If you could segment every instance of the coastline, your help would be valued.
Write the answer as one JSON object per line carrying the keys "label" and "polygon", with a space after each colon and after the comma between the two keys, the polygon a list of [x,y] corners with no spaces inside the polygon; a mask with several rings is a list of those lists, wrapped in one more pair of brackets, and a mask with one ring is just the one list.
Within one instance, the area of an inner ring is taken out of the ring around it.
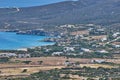
{"label": "coastline", "polygon": [[[0,46],[0,50],[4,50],[2,51],[7,50],[18,50],[27,51],[28,48],[33,48],[42,46],[53,45],[56,43],[54,42],[47,42],[43,41],[45,42],[41,41],[40,43],[40,40],[44,40],[44,39],[49,37],[47,36],[48,37],[44,36],[29,35],[24,35],[10,34],[14,32],[9,32],[9,33],[4,31],[0,31],[1,33],[0,39],[1,37],[0,42],[1,42],[0,45],[4,45],[1,47]],[[6,40],[10,42],[7,42],[6,44],[5,40],[8,39]],[[10,41],[9,41],[9,36],[10,37]],[[27,39],[25,40],[24,41],[25,38]],[[22,44],[23,45],[20,44],[21,42]],[[18,38],[17,40],[15,39]],[[25,37],[29,37],[27,38]],[[2,39],[3,37],[3,41]]]}

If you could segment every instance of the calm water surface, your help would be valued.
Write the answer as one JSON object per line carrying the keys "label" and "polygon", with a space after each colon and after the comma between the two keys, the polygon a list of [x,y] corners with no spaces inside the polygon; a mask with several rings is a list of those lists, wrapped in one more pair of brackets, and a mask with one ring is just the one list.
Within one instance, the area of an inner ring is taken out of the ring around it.
{"label": "calm water surface", "polygon": [[[46,38],[46,36],[42,36],[26,35],[16,35],[16,33],[2,32],[0,32],[0,50],[10,50],[22,48],[38,46],[47,45],[51,45],[55,43],[47,42],[40,42],[37,40],[41,40],[45,38]],[[26,7],[37,6],[49,4],[59,2],[64,1],[66,0],[0,0],[0,6],[1,8],[8,7]]]}
{"label": "calm water surface", "polygon": [[39,46],[48,45],[52,45],[55,43],[51,42],[40,42],[40,40],[42,40],[48,37],[44,36],[40,36],[30,35],[17,35],[16,33],[6,32],[0,32],[0,50],[12,50],[24,48],[34,47]]}

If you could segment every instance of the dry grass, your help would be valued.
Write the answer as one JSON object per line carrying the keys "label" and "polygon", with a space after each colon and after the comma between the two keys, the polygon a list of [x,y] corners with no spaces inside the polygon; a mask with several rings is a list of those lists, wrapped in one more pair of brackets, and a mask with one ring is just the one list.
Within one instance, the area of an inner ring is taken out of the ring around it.
{"label": "dry grass", "polygon": [[100,64],[81,64],[80,67],[85,67],[83,66],[94,68],[102,67],[107,68],[113,68],[113,66]]}
{"label": "dry grass", "polygon": [[43,61],[43,65],[64,65],[64,63],[67,59],[68,60],[72,62],[77,62],[77,61],[81,63],[88,63],[92,60],[90,59],[86,59],[74,58],[70,58],[68,59],[64,57],[40,57],[36,58],[26,58],[28,59],[24,58],[18,59],[18,58],[10,60],[13,61],[17,60],[22,61],[26,61],[24,60],[32,61],[32,63],[36,63],[38,61]]}
{"label": "dry grass", "polygon": [[84,35],[84,34],[88,35],[89,33],[89,31],[87,30],[82,30],[84,31],[79,31],[71,32],[71,35]]}
{"label": "dry grass", "polygon": [[120,58],[118,59],[107,59],[106,62],[111,62],[116,64],[120,64]]}
{"label": "dry grass", "polygon": [[120,45],[120,42],[114,42],[111,44]]}
{"label": "dry grass", "polygon": [[[68,60],[71,62],[78,62],[82,63],[80,65],[80,67],[85,67],[83,66],[89,67],[96,68],[100,67],[109,68],[115,67],[114,66],[99,64],[90,64],[90,63],[92,59],[86,59],[74,58],[70,58],[68,59],[64,57],[40,57],[36,58],[26,58],[28,59],[24,58],[20,58],[22,59],[17,58],[15,59],[11,59],[12,62],[15,62],[16,60],[23,61],[27,61],[25,60],[31,61],[33,62],[29,64],[17,63],[10,63],[0,64],[0,72],[1,70],[0,76],[8,76],[13,75],[17,76],[22,75],[27,76],[33,73],[34,73],[44,70],[42,71],[46,70],[49,70],[57,68],[60,69],[67,66],[64,65],[64,63],[67,59]],[[106,59],[107,62],[120,63],[120,59]],[[43,64],[41,65],[37,64],[38,61],[43,61]],[[27,72],[23,73],[21,72],[25,69],[27,69]],[[94,60],[96,60],[96,57],[95,59],[94,57]],[[98,59],[97,60],[100,60],[102,59]]]}
{"label": "dry grass", "polygon": [[[115,63],[116,64],[120,64],[120,59],[103,59],[97,58],[89,59],[83,58],[85,59],[77,58],[70,58],[68,59],[64,57],[40,57],[36,58],[26,58],[28,59],[24,58],[18,59],[18,58],[10,60],[12,61],[16,61],[17,60],[22,61],[29,60],[27,61],[32,61],[31,65],[38,65],[37,62],[39,61],[43,61],[43,64],[41,65],[48,66],[64,66],[64,62],[67,60],[69,60],[71,62],[80,62],[82,65],[82,63],[87,64],[91,63],[91,60],[105,60],[107,62]],[[13,64],[12,65],[13,67]]]}
{"label": "dry grass", "polygon": [[[1,73],[0,76],[11,76],[9,75],[14,76],[15,76],[18,75],[16,76],[20,75],[24,75],[28,76],[33,73],[39,72],[40,71],[49,70],[57,68],[60,69],[64,67],[62,66],[43,66],[39,67],[24,67],[12,68],[8,68],[0,69]],[[25,69],[27,69],[27,72],[23,73],[22,71]]]}
{"label": "dry grass", "polygon": [[102,39],[108,36],[106,35],[102,35],[98,36],[90,36],[91,39],[98,40]]}

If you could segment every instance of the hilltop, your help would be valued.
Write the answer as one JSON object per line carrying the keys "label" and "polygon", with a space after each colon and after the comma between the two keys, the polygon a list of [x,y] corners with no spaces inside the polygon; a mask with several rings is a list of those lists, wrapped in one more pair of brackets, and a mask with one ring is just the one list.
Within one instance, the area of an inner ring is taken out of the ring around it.
{"label": "hilltop", "polygon": [[17,28],[25,28],[50,27],[55,25],[70,24],[83,24],[90,23],[104,25],[109,25],[118,24],[120,19],[120,0],[80,0],[76,1],[66,1],[52,4],[41,6],[32,7],[16,8],[1,8],[0,11],[0,17],[1,15],[0,22],[0,28]]}

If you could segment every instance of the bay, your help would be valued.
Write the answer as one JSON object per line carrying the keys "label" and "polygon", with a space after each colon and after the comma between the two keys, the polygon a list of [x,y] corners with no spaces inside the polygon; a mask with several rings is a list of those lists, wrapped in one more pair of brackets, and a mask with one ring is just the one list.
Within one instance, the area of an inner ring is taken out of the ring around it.
{"label": "bay", "polygon": [[47,36],[43,36],[29,35],[17,35],[16,33],[10,32],[0,32],[0,50],[15,50],[25,48],[35,47],[39,46],[52,45],[55,43],[53,42],[40,42],[40,40],[42,40],[46,38],[47,38]]}

